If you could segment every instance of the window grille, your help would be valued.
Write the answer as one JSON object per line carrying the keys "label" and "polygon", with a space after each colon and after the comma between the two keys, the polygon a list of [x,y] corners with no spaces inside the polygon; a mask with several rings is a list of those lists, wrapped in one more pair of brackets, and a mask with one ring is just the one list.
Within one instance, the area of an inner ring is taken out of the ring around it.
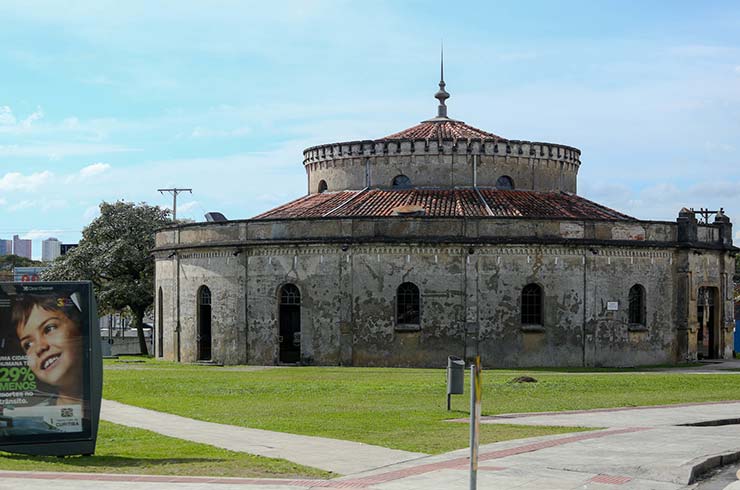
{"label": "window grille", "polygon": [[543,299],[542,290],[540,286],[536,284],[529,284],[523,288],[521,296],[521,323],[527,325],[543,325]]}
{"label": "window grille", "polygon": [[290,284],[286,284],[281,288],[280,303],[282,305],[300,305],[300,292],[296,285]]}
{"label": "window grille", "polygon": [[397,324],[409,324],[418,325],[420,322],[420,295],[418,287],[412,283],[408,282],[400,285],[397,290],[396,305],[397,305],[396,320]]}

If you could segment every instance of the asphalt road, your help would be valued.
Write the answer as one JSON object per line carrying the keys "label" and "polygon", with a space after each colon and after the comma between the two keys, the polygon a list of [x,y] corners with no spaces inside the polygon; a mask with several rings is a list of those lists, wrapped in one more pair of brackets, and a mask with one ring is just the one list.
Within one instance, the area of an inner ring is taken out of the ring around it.
{"label": "asphalt road", "polygon": [[735,464],[718,468],[707,475],[699,482],[695,488],[697,490],[722,490],[730,484],[739,480],[736,475],[738,470],[740,470],[740,463]]}

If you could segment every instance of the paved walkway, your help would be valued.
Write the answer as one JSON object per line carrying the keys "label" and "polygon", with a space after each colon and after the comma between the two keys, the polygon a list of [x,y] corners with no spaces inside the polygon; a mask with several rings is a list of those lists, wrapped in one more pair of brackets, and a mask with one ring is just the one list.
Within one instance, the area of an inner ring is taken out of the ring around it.
{"label": "paved walkway", "polygon": [[[513,415],[501,421],[520,424],[545,419],[550,423],[561,416],[569,426],[580,420],[603,421],[607,429],[490,444],[481,447],[478,485],[479,489],[599,490],[688,490],[696,475],[705,468],[736,460],[740,454],[740,425],[699,427],[671,425],[676,422],[685,423],[707,422],[709,416],[725,419],[740,417],[740,402],[728,402],[677,406],[587,411],[563,414]],[[468,488],[468,451],[462,450],[440,455],[421,457],[417,455],[390,465],[375,459],[371,453],[361,453],[362,449],[345,449],[352,454],[344,454],[332,447],[334,443],[345,443],[321,438],[304,438],[309,440],[321,439],[324,446],[303,447],[304,437],[292,436],[299,447],[281,449],[271,456],[284,457],[283,451],[303,454],[327,450],[325,454],[312,454],[313,458],[328,461],[336,457],[342,461],[367,468],[334,480],[283,480],[110,475],[10,472],[0,472],[0,490],[45,490],[52,484],[56,490],[241,490],[252,489],[273,490],[293,490],[325,488],[350,488],[374,490],[462,490]],[[209,443],[201,432],[207,429],[229,430],[226,439],[233,441],[243,436],[256,437],[252,430],[205,423],[125,406],[116,406],[107,401],[103,410],[107,419],[120,422],[131,416],[136,427],[153,426],[159,432],[178,437]],[[259,437],[272,437],[279,433],[257,430]],[[244,446],[260,448],[255,438]],[[732,483],[727,489],[740,490],[740,485]],[[626,424],[622,417],[631,417],[631,424]],[[273,445],[273,441],[261,441]]]}
{"label": "paved walkway", "polygon": [[[575,427],[629,427],[637,424],[650,427],[674,426],[721,420],[740,424],[740,402],[731,401],[729,402],[703,403],[695,403],[646,407],[635,407],[557,412],[507,414],[482,417],[481,422],[485,424],[506,424]],[[467,419],[456,419],[460,422],[467,423]]]}
{"label": "paved walkway", "polygon": [[333,472],[342,475],[355,473],[414,459],[427,455],[355,442],[310,436],[306,436],[206,422],[141,408],[104,399],[101,412],[102,419],[119,424],[148,430],[169,436],[206,444],[234,451],[238,451],[273,458],[285,459],[300,464]]}

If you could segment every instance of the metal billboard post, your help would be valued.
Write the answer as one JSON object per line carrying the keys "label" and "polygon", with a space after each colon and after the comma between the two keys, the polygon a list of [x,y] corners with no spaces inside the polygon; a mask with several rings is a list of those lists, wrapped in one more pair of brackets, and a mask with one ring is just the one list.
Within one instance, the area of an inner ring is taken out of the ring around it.
{"label": "metal billboard post", "polygon": [[474,364],[471,364],[471,381],[470,430],[470,490],[477,490],[477,477],[479,450],[480,418],[481,408],[481,365],[480,356],[476,356]]}

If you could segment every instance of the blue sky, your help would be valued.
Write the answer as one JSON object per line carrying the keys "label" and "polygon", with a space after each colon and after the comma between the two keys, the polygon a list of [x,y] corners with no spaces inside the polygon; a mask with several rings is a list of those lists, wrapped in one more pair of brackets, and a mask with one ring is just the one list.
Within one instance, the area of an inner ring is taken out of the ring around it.
{"label": "blue sky", "polygon": [[16,234],[35,239],[34,256],[40,256],[39,240],[52,235],[71,243],[95,215],[100,201],[123,200],[171,206],[171,198],[158,195],[157,187],[193,187],[193,194],[181,196],[178,216],[201,221],[206,211],[220,211],[230,218],[247,218],[306,193],[301,150],[314,144],[381,137],[413,125],[435,114],[440,39],[444,39],[449,116],[508,138],[568,144],[583,150],[578,193],[642,219],[674,220],[681,207],[724,207],[733,221],[740,220],[740,2],[651,1],[513,2],[171,1],[1,1],[0,12],[0,239]]}

